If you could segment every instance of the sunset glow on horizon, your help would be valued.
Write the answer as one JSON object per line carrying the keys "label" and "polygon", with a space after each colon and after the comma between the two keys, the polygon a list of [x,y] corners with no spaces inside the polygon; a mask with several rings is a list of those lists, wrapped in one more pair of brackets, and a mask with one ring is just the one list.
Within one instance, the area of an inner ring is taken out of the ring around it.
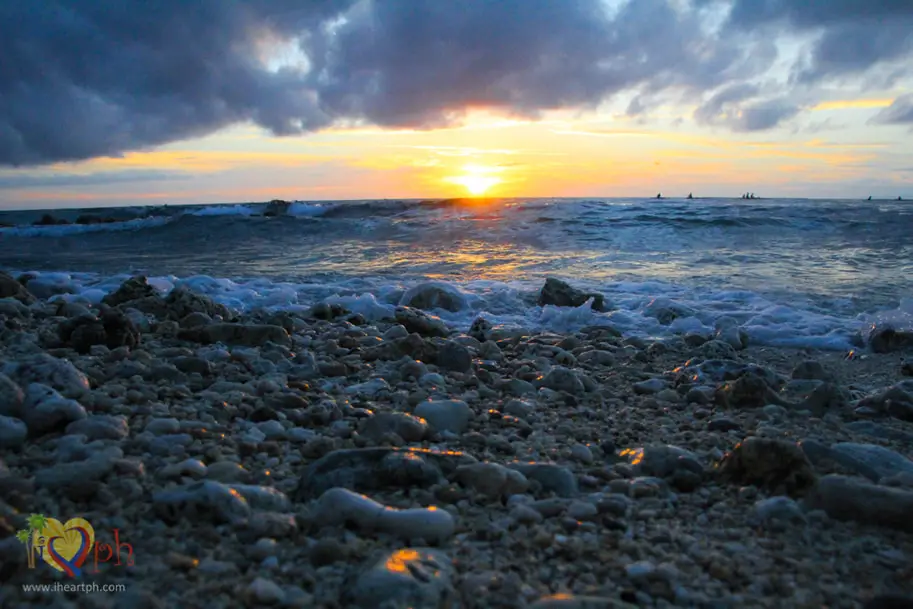
{"label": "sunset glow on horizon", "polygon": [[[84,41],[86,70],[76,70],[62,57],[45,66],[33,64],[34,53],[17,57],[24,68],[0,84],[6,111],[0,118],[0,208],[247,202],[273,199],[323,200],[481,196],[516,197],[652,197],[657,194],[736,197],[747,190],[768,196],[845,198],[913,196],[913,78],[904,41],[844,5],[831,9],[790,1],[774,6],[745,0],[632,2],[628,0],[587,0],[526,6],[525,21],[510,20],[506,5],[470,2],[461,8],[418,4],[408,10],[364,0],[321,11],[306,4],[279,19],[270,6],[213,5],[198,14],[177,3],[169,9],[173,21],[213,32],[215,47],[167,46],[173,30],[153,29],[129,49],[104,36],[108,22],[98,21],[99,34]],[[43,22],[24,13],[19,20],[80,41],[86,32],[51,11]],[[111,84],[110,73],[136,73],[137,78]],[[421,35],[429,30],[439,33],[439,45]],[[902,27],[907,13],[893,16]]]}

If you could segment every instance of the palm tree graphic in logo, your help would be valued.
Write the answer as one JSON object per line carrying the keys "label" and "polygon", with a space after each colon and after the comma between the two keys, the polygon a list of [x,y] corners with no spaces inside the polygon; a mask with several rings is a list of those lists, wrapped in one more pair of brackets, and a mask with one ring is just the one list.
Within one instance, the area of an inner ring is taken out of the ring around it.
{"label": "palm tree graphic in logo", "polygon": [[48,519],[42,514],[38,514],[32,513],[27,519],[29,529],[24,529],[17,532],[16,536],[18,540],[26,545],[27,550],[28,568],[31,569],[35,568],[35,552],[38,540],[48,523]]}

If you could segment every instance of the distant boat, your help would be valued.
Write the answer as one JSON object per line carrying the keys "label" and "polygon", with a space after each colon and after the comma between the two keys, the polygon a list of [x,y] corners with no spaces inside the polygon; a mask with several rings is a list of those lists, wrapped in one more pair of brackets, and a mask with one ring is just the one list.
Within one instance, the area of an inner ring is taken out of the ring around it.
{"label": "distant boat", "polygon": [[901,201],[903,200],[901,196],[898,196],[897,201]]}
{"label": "distant boat", "polygon": [[694,194],[690,193],[689,194],[687,197],[688,200],[693,199],[693,195]]}
{"label": "distant boat", "polygon": [[867,200],[868,201],[872,201],[872,196],[869,196]]}
{"label": "distant boat", "polygon": [[656,199],[661,199],[663,198],[660,192],[658,195],[657,193]]}

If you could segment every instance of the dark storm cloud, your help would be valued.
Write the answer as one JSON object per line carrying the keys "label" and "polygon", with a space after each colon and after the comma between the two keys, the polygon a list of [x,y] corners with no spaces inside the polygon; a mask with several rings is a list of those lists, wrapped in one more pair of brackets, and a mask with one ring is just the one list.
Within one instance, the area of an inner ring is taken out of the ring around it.
{"label": "dark storm cloud", "polygon": [[897,98],[889,107],[884,109],[874,116],[871,122],[877,124],[909,124],[913,125],[913,94],[908,94]]}
{"label": "dark storm cloud", "polygon": [[[250,120],[281,135],[317,130],[341,121],[367,122],[383,126],[433,127],[457,120],[466,106],[495,106],[514,114],[533,116],[545,109],[569,106],[591,107],[620,90],[639,88],[651,92],[673,87],[697,92],[767,67],[769,62],[732,41],[722,40],[705,31],[694,12],[674,10],[666,0],[635,0],[611,16],[600,0],[464,0],[457,2],[390,0],[375,2],[284,0],[160,0],[152,4],[135,0],[0,2],[0,30],[13,35],[0,36],[0,164],[33,164],[114,154],[210,133],[229,124]],[[313,68],[306,73],[292,69],[269,71],[261,60],[260,43],[267,38],[298,39]]]}
{"label": "dark storm cloud", "polygon": [[799,113],[800,108],[786,99],[775,99],[755,100],[761,92],[760,87],[750,84],[740,84],[726,87],[711,97],[694,111],[694,120],[700,124],[728,127],[734,131],[741,132],[761,131],[773,128]]}
{"label": "dark storm cloud", "polygon": [[[486,106],[529,118],[557,107],[590,108],[622,91],[638,94],[628,111],[642,115],[669,93],[676,99],[693,99],[727,85],[746,82],[766,72],[777,58],[773,37],[743,36],[734,27],[710,33],[704,13],[675,0],[630,0],[611,12],[603,0],[278,0],[43,0],[0,2],[0,165],[27,165],[111,155],[211,133],[230,124],[251,121],[279,135],[304,133],[343,123],[367,123],[391,127],[429,128],[458,121],[467,107]],[[800,29],[820,23],[836,32],[866,23],[851,0],[735,0],[730,17],[736,25],[785,21]],[[827,32],[813,57],[810,74],[862,69],[878,57],[899,57],[907,51],[910,35],[892,25],[908,3],[871,0],[865,10],[881,15],[896,38],[876,32],[877,42],[827,43]],[[742,122],[730,122],[732,128],[749,130],[775,124],[790,113],[787,103],[742,99]],[[295,41],[309,60],[310,70],[266,68],[262,53],[266,40]]]}
{"label": "dark storm cloud", "polygon": [[749,30],[769,25],[790,27],[793,31],[818,34],[804,63],[796,67],[796,80],[806,83],[816,82],[827,78],[858,74],[880,64],[902,61],[913,54],[913,0],[732,0],[729,23],[742,30]]}

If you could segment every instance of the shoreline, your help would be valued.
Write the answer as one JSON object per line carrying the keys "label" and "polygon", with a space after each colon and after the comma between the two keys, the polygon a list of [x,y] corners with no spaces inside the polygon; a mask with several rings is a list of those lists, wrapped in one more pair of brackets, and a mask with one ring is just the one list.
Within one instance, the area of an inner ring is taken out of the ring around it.
{"label": "shoreline", "polygon": [[[234,315],[206,297],[180,288],[166,298],[133,279],[109,296],[104,312],[72,303],[49,304],[21,291],[2,301],[0,450],[0,519],[8,532],[0,540],[1,576],[8,602],[52,606],[52,596],[23,592],[20,585],[59,581],[49,566],[27,569],[25,547],[13,535],[33,511],[65,521],[80,515],[94,526],[99,539],[118,528],[131,543],[137,563],[129,569],[105,563],[93,581],[128,585],[118,597],[67,596],[78,606],[214,606],[377,607],[404,594],[417,606],[490,607],[755,607],[856,607],[882,592],[913,594],[913,523],[891,515],[913,505],[913,391],[901,352],[856,354],[746,345],[736,329],[724,329],[717,341],[683,337],[652,342],[623,338],[602,325],[567,334],[503,332],[479,321],[463,336],[419,309],[401,308],[395,321],[371,323],[326,304],[305,313]],[[561,592],[577,599],[541,600]]]}

